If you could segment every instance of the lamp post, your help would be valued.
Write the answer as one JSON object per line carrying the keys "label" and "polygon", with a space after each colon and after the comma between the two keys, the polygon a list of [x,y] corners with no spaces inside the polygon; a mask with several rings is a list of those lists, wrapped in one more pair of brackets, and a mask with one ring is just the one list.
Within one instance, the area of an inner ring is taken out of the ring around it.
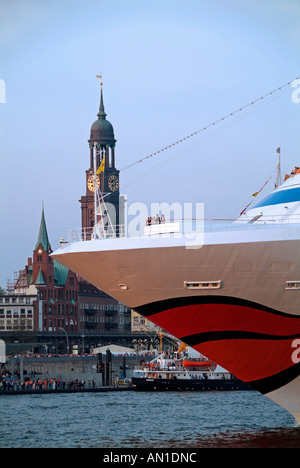
{"label": "lamp post", "polygon": [[58,330],[61,330],[65,333],[67,342],[67,354],[69,354],[69,341],[67,333],[65,329],[61,327],[59,327]]}

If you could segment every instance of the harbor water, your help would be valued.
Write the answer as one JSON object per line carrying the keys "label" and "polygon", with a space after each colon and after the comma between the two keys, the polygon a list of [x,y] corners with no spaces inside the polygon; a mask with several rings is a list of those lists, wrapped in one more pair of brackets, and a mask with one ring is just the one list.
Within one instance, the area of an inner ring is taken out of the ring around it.
{"label": "harbor water", "polygon": [[101,393],[17,395],[0,395],[0,448],[96,448],[137,449],[146,448],[181,449],[257,447],[268,448],[300,448],[300,429],[291,415],[265,397],[256,392],[235,391],[229,392],[141,392],[126,391]]}

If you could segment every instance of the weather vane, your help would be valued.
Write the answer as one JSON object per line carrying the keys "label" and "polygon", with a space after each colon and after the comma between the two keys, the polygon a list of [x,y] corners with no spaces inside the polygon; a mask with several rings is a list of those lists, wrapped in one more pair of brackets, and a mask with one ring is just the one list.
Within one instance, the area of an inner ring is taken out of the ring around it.
{"label": "weather vane", "polygon": [[96,78],[99,78],[101,80],[100,83],[101,88],[103,84],[102,79],[102,73],[101,75],[97,75]]}

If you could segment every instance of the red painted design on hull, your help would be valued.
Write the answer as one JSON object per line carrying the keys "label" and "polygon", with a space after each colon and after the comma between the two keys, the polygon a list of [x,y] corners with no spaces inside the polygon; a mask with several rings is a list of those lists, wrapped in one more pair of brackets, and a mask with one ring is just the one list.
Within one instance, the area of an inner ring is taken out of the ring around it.
{"label": "red painted design on hull", "polygon": [[293,366],[292,357],[293,350],[292,343],[297,335],[300,336],[300,322],[299,318],[255,308],[248,305],[214,303],[192,304],[168,309],[151,316],[152,321],[170,333],[186,342],[210,359],[218,363],[237,377],[246,382],[267,378]]}
{"label": "red painted design on hull", "polygon": [[277,374],[282,371],[293,366],[291,356],[293,350],[291,346],[292,340],[285,340],[281,342],[266,340],[249,340],[238,339],[234,340],[228,340],[214,341],[194,346],[194,348],[211,359],[213,359],[234,375],[245,382],[249,382],[262,379]]}
{"label": "red painted design on hull", "polygon": [[213,303],[214,304],[205,304],[195,304],[172,308],[151,316],[151,321],[155,322],[159,320],[161,327],[167,329],[172,326],[174,336],[189,336],[198,333],[202,333],[222,331],[244,331],[263,334],[282,336],[294,335],[300,332],[300,318],[273,314],[269,312],[242,305]]}

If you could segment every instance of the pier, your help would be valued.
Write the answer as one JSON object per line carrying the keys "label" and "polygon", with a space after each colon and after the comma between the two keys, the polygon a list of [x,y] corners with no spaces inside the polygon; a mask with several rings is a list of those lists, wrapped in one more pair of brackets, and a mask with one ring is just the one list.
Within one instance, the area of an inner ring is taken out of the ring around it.
{"label": "pier", "polygon": [[[95,355],[73,356],[11,356],[6,363],[0,370],[0,395],[46,394],[71,393],[93,393],[129,391],[133,389],[131,380],[135,366],[136,367],[141,356],[127,355],[116,355],[107,350],[105,354],[99,353]],[[150,360],[154,357],[150,354],[149,356],[142,356],[146,361]]]}
{"label": "pier", "polygon": [[50,389],[38,389],[24,390],[20,389],[16,390],[0,390],[0,398],[2,394],[8,396],[19,395],[26,395],[33,394],[31,395],[54,394],[63,394],[86,393],[95,393],[116,392],[131,391],[136,389],[131,385],[127,385],[125,386],[115,386],[88,388],[83,387],[81,388],[68,388],[60,389],[62,388]]}

